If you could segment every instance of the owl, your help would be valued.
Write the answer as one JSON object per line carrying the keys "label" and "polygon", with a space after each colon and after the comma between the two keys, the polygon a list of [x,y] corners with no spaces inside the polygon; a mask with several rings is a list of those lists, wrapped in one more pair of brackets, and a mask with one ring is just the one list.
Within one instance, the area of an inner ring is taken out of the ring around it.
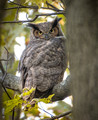
{"label": "owl", "polygon": [[19,62],[19,67],[18,67],[21,74],[22,86],[24,88],[31,89],[32,87],[36,89],[25,99],[39,98],[48,97],[46,96],[50,95],[53,88],[56,84],[60,83],[63,79],[64,71],[66,70],[67,64],[67,57],[65,44],[66,40],[64,36],[60,27],[59,21],[62,19],[57,17],[51,22],[47,22],[36,24],[29,23],[28,26],[31,28],[30,41],[26,48],[23,52]]}

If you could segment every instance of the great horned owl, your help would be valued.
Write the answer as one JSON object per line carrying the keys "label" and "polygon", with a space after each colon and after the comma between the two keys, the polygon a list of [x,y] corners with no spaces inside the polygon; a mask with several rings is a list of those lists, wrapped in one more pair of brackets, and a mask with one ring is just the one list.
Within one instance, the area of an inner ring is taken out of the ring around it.
{"label": "great horned owl", "polygon": [[35,91],[31,93],[32,98],[37,97],[37,98],[42,97],[43,97],[50,94],[52,89],[57,83],[61,82],[63,78],[64,72],[67,66],[67,60],[65,44],[65,40],[66,40],[62,32],[60,27],[59,22],[62,19],[60,18],[56,18],[51,22],[46,22],[37,24],[33,24],[29,23],[28,26],[32,28],[31,29],[30,41],[26,48],[23,52],[19,63],[19,71],[21,72],[21,76],[23,88],[26,88],[31,89],[33,86],[35,89]]}

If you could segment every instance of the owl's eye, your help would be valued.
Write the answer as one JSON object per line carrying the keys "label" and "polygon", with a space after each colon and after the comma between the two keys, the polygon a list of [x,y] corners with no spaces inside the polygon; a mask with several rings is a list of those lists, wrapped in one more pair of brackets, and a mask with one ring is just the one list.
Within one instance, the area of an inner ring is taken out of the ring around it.
{"label": "owl's eye", "polygon": [[40,31],[37,33],[40,35],[42,35],[42,32]]}
{"label": "owl's eye", "polygon": [[50,33],[54,33],[54,29],[52,29],[51,28]]}
{"label": "owl's eye", "polygon": [[38,30],[35,30],[34,33],[35,37],[37,37],[37,38],[41,36],[42,34],[42,32]]}
{"label": "owl's eye", "polygon": [[50,32],[53,36],[57,36],[59,31],[58,32],[58,28],[56,27],[54,27],[54,28],[50,30]]}

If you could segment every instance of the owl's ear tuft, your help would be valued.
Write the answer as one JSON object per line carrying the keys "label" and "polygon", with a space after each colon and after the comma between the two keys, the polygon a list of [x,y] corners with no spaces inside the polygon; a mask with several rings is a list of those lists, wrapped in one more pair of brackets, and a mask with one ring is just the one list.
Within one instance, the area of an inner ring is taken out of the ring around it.
{"label": "owl's ear tuft", "polygon": [[63,18],[60,18],[56,17],[53,22],[52,28],[53,26],[53,29],[56,25],[57,27],[58,22]]}
{"label": "owl's ear tuft", "polygon": [[28,27],[39,30],[36,24],[34,24],[28,23],[27,26]]}

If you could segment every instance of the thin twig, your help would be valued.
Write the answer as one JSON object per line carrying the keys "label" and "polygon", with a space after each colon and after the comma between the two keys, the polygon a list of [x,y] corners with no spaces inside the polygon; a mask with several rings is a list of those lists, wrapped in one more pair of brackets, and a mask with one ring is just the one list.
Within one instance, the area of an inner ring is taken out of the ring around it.
{"label": "thin twig", "polygon": [[[1,84],[6,94],[7,94],[7,96],[9,97],[9,99],[11,99],[10,95],[8,93],[5,87],[4,88],[3,82],[5,78],[7,76],[7,71],[5,71],[5,73],[3,75]],[[2,66],[3,67],[3,66]],[[4,69],[4,68],[3,69]]]}
{"label": "thin twig", "polygon": [[12,99],[8,93],[6,89],[2,83],[2,86],[9,99]]}
{"label": "thin twig", "polygon": [[[6,47],[4,47],[7,53],[7,59],[8,60],[9,51],[8,51]],[[7,69],[8,61],[7,61],[6,62],[6,72],[7,74]]]}
{"label": "thin twig", "polygon": [[4,90],[9,98],[10,100],[11,98],[3,84],[3,82],[7,75],[7,71],[8,59],[8,55],[9,53],[6,47],[4,47],[7,53],[7,59],[6,66],[6,70],[4,70],[4,68],[1,62],[0,62],[3,70],[2,73],[4,71],[2,79],[2,83],[1,84]]}
{"label": "thin twig", "polygon": [[4,47],[7,52],[8,55],[9,53],[9,52],[6,47]]}
{"label": "thin twig", "polygon": [[41,9],[47,9],[59,12],[60,11],[64,11],[62,10],[56,9],[48,7],[49,8],[45,7],[41,7]]}
{"label": "thin twig", "polygon": [[59,12],[46,14],[37,14],[32,20],[28,20],[18,21],[5,21],[1,22],[1,24],[10,23],[18,23],[31,22],[35,21],[39,16],[47,16],[60,14],[65,14],[64,10],[63,12]]}
{"label": "thin twig", "polygon": [[52,118],[54,116],[45,110],[39,107],[39,109],[50,115],[51,115]]}
{"label": "thin twig", "polygon": [[45,110],[44,109],[41,104],[41,102],[39,102],[40,106],[39,109],[50,115],[52,117],[54,116]]}
{"label": "thin twig", "polygon": [[[39,7],[37,6],[18,6],[20,7],[15,7],[5,8],[2,10],[10,10],[19,8],[20,9],[26,8],[33,9],[39,9]],[[45,7],[41,7],[41,9],[46,9],[55,11],[59,12],[57,11],[64,11],[62,10],[56,9],[48,7],[49,8]]]}
{"label": "thin twig", "polygon": [[61,12],[52,13],[46,14],[37,14],[37,16],[47,16],[60,14],[65,14],[65,11],[63,11]]}
{"label": "thin twig", "polygon": [[11,59],[9,58],[8,60],[4,59],[0,59],[0,61],[9,61]]}
{"label": "thin twig", "polygon": [[50,6],[56,10],[58,11],[60,10],[46,1],[47,6]]}
{"label": "thin twig", "polygon": [[4,76],[5,71],[3,67],[1,60],[0,63],[0,68]]}
{"label": "thin twig", "polygon": [[15,17],[15,21],[16,21],[18,17],[19,8],[18,6]]}
{"label": "thin twig", "polygon": [[[13,4],[18,5],[18,7],[14,7],[8,8],[3,9],[3,10],[7,10],[16,9],[19,7],[19,9],[22,8],[27,8],[34,9],[38,9],[40,8],[36,5],[37,6],[25,6],[18,3],[13,2],[9,0],[9,2]],[[60,10],[46,1],[47,6],[51,6],[47,8],[48,7],[41,7],[41,9],[48,9],[53,10],[58,12],[59,11],[63,11],[61,10]]]}
{"label": "thin twig", "polygon": [[13,108],[12,115],[12,120],[14,120],[14,118],[15,108]]}
{"label": "thin twig", "polygon": [[28,15],[26,12],[26,16],[27,20],[29,20]]}
{"label": "thin twig", "polygon": [[64,8],[60,2],[59,5],[60,5],[63,10]]}
{"label": "thin twig", "polygon": [[18,6],[20,7],[15,7],[5,8],[2,10],[10,10],[20,8],[18,9],[24,8],[35,9],[39,9],[38,6]]}
{"label": "thin twig", "polygon": [[44,119],[41,120],[54,120],[65,116],[70,114],[71,112],[72,114],[72,110],[69,111],[56,116],[50,118]]}
{"label": "thin twig", "polygon": [[0,59],[0,61],[8,61],[12,58],[10,57],[7,59]]}

